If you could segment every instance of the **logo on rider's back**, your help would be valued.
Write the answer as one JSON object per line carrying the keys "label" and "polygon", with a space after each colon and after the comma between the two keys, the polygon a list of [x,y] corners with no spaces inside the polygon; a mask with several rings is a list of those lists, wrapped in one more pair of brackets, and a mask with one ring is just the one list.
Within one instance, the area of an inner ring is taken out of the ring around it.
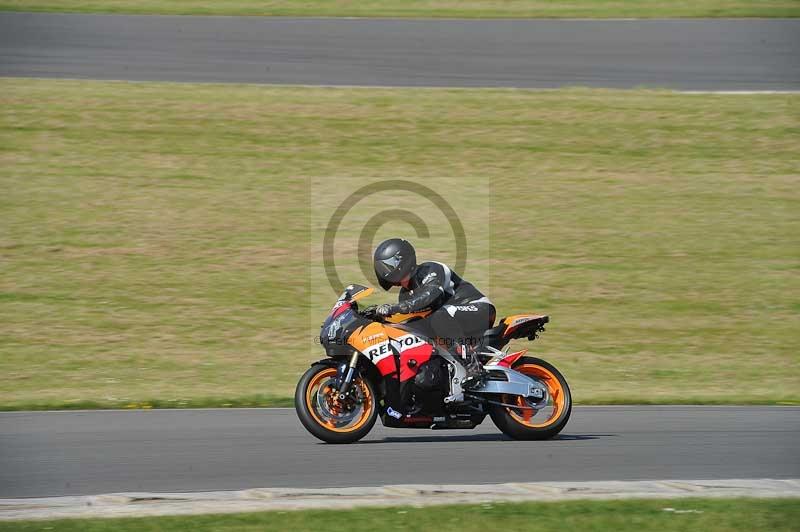
{"label": "logo on rider's back", "polygon": [[437,273],[436,272],[432,272],[427,275],[424,278],[422,282],[423,285],[426,284],[433,279],[437,277]]}
{"label": "logo on rider's back", "polygon": [[445,308],[448,313],[451,317],[454,317],[455,313],[459,311],[466,312],[476,312],[480,309],[474,305],[446,305]]}

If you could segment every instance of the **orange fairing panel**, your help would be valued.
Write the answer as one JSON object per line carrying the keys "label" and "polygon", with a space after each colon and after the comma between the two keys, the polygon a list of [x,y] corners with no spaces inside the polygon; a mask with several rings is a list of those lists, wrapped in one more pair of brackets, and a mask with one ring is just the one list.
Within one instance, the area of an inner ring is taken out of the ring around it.
{"label": "orange fairing panel", "polygon": [[355,302],[366,297],[370,295],[374,292],[374,288],[368,287],[358,292],[351,297],[351,301]]}
{"label": "orange fairing panel", "polygon": [[371,347],[387,340],[387,335],[382,324],[374,322],[356,331],[348,338],[348,343],[359,352],[364,353]]}
{"label": "orange fairing panel", "polygon": [[424,311],[414,312],[406,314],[399,313],[386,317],[384,320],[390,323],[403,323],[411,319],[419,318],[423,318],[429,315],[431,312],[429,309]]}
{"label": "orange fairing panel", "polygon": [[385,342],[390,338],[397,339],[410,334],[406,331],[376,322],[374,322],[354,332],[348,339],[348,343],[357,350],[362,353],[367,354],[370,349],[375,346]]}

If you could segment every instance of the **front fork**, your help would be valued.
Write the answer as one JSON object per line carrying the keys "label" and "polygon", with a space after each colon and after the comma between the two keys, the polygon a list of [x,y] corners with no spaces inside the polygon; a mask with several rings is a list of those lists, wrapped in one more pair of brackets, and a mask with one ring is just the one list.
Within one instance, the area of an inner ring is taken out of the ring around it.
{"label": "front fork", "polygon": [[351,386],[357,370],[357,366],[359,355],[359,351],[354,351],[350,359],[349,363],[345,364],[344,363],[339,366],[339,371],[337,375],[338,391],[338,396],[339,400],[344,400]]}

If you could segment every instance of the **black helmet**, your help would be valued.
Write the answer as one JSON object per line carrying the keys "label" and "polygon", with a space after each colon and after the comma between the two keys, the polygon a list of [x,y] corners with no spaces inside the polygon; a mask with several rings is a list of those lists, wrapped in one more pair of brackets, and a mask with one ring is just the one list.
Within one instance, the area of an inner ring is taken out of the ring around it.
{"label": "black helmet", "polygon": [[373,257],[375,273],[380,285],[384,290],[388,290],[393,286],[399,285],[403,279],[412,274],[416,268],[416,256],[414,248],[409,242],[403,239],[393,238],[382,242],[376,249]]}

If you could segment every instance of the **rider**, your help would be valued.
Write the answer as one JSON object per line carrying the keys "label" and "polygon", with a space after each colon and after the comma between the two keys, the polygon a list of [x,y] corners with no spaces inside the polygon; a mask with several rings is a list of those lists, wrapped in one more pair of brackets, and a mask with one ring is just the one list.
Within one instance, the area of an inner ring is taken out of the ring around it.
{"label": "rider", "polygon": [[494,324],[496,311],[491,301],[470,283],[464,280],[444,264],[437,262],[424,262],[418,265],[414,247],[405,239],[393,238],[381,243],[374,252],[374,268],[379,284],[385,291],[394,286],[401,286],[398,303],[380,305],[376,310],[377,314],[384,317],[399,313],[404,314],[421,311],[432,311],[427,317],[414,323],[414,327],[426,333],[455,354],[457,358],[464,357],[468,380],[480,377],[482,370],[474,351],[483,332]]}

